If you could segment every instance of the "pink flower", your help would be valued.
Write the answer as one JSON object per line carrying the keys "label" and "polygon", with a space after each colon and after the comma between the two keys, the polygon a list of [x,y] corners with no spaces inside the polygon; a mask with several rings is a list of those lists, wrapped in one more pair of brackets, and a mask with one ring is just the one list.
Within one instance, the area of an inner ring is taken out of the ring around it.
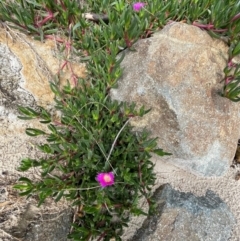
{"label": "pink flower", "polygon": [[133,10],[137,12],[141,10],[141,8],[143,8],[145,4],[146,3],[141,2],[137,2],[133,4]]}
{"label": "pink flower", "polygon": [[96,179],[102,187],[110,186],[114,184],[114,176],[113,172],[108,172],[110,173],[99,173],[96,178]]}

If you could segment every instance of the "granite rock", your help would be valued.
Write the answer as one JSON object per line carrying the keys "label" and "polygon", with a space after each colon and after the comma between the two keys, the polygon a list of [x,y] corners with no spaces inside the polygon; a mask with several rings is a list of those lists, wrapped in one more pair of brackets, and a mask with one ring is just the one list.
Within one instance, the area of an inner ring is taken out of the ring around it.
{"label": "granite rock", "polygon": [[158,145],[166,151],[172,153],[173,156],[161,158],[197,175],[204,176],[220,176],[225,174],[235,154],[240,133],[239,119],[240,105],[222,97],[219,93],[223,86],[222,82],[224,75],[223,70],[226,65],[228,46],[221,40],[212,39],[206,32],[196,27],[182,23],[171,23],[148,39],[139,40],[133,47],[136,51],[125,50],[125,57],[121,65],[124,69],[122,77],[118,80],[118,87],[111,90],[111,98],[120,101],[135,102],[139,108],[142,104],[147,108],[151,108],[150,112],[141,118],[133,118],[131,123],[137,131],[147,128],[151,132],[153,137],[158,137]]}
{"label": "granite rock", "polygon": [[191,193],[186,193],[175,190],[167,183],[156,190],[154,197],[157,202],[158,206],[156,214],[150,218],[146,219],[141,229],[138,230],[132,240],[133,241],[174,241],[172,240],[181,241],[226,241],[231,237],[231,233],[233,226],[235,223],[235,219],[229,208],[215,193],[210,190],[207,190],[205,196],[200,196],[198,197]]}

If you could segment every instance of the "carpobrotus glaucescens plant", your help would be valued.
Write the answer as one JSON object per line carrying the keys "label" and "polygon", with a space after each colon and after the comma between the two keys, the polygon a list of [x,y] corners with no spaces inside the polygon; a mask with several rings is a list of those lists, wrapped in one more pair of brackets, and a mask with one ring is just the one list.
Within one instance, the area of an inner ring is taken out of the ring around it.
{"label": "carpobrotus glaucescens plant", "polygon": [[[150,160],[152,153],[167,155],[164,151],[156,147],[156,139],[150,139],[145,131],[138,133],[133,132],[129,122],[131,118],[143,115],[149,111],[143,108],[136,109],[134,104],[118,103],[109,99],[109,90],[115,87],[122,72],[120,64],[125,55],[121,52],[126,48],[134,51],[132,45],[140,38],[150,37],[154,32],[160,29],[170,21],[182,21],[208,31],[211,36],[218,38],[223,37],[230,47],[228,65],[225,70],[225,81],[223,85],[223,96],[235,101],[239,101],[239,65],[233,62],[233,58],[240,53],[239,37],[240,27],[239,2],[232,0],[221,1],[217,0],[170,0],[166,1],[150,0],[139,2],[120,0],[90,0],[81,6],[80,1],[72,0],[16,0],[12,1],[2,0],[0,4],[0,19],[5,21],[5,25],[16,28],[40,40],[53,39],[66,51],[62,65],[59,71],[68,66],[71,53],[77,54],[80,60],[86,62],[88,75],[86,79],[77,79],[73,72],[71,80],[73,87],[67,85],[61,90],[56,82],[51,83],[52,90],[55,95],[56,109],[62,112],[61,119],[57,120],[46,110],[40,107],[36,110],[26,107],[20,107],[21,119],[29,119],[38,118],[40,122],[47,125],[48,132],[34,128],[27,128],[26,133],[31,136],[43,135],[47,141],[37,147],[47,156],[39,159],[24,158],[18,170],[25,171],[37,166],[41,172],[41,181],[31,180],[25,177],[21,177],[15,187],[20,191],[20,195],[34,195],[38,197],[40,206],[48,197],[53,197],[57,201],[64,198],[70,201],[74,208],[81,210],[82,215],[75,218],[72,231],[69,236],[74,240],[109,240],[113,238],[120,241],[123,227],[127,226],[131,215],[145,214],[138,206],[138,201],[142,196],[146,198],[150,212],[154,209],[151,190],[155,177],[153,170],[153,164]],[[97,24],[83,18],[86,11],[107,16],[108,22],[99,20]]]}
{"label": "carpobrotus glaucescens plant", "polygon": [[[61,120],[56,120],[44,109],[36,110],[20,107],[23,119],[39,118],[40,122],[47,124],[49,132],[33,128],[26,129],[27,135],[34,136],[44,135],[47,141],[37,147],[48,156],[44,158],[36,159],[26,158],[22,160],[19,170],[24,171],[34,167],[40,167],[42,181],[30,180],[25,177],[19,178],[19,184],[14,186],[21,191],[20,195],[38,195],[40,205],[48,197],[52,197],[58,202],[62,197],[72,202],[73,206],[80,207],[84,215],[75,219],[74,228],[70,237],[76,240],[90,240],[89,237],[104,237],[104,241],[114,237],[119,241],[124,226],[128,223],[131,215],[145,214],[138,206],[140,196],[146,197],[150,213],[154,208],[151,190],[155,180],[155,175],[153,171],[153,164],[150,160],[150,152],[162,155],[168,154],[157,148],[155,139],[149,139],[147,133],[134,133],[128,123],[131,118],[145,114],[144,107],[138,110],[132,105],[110,101],[108,95],[94,85],[79,80],[78,84],[73,88],[66,86],[61,92],[56,85],[51,84],[52,89],[56,95],[56,108],[62,112]],[[118,222],[111,221],[114,216],[118,216]]]}

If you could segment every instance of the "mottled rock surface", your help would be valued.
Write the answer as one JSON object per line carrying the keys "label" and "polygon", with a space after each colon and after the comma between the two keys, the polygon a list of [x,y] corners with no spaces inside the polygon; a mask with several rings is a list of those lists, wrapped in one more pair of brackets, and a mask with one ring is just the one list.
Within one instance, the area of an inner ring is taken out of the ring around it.
{"label": "mottled rock surface", "polygon": [[139,107],[143,105],[153,109],[141,119],[134,118],[131,123],[137,131],[146,127],[154,137],[159,137],[158,145],[166,151],[172,153],[172,156],[163,158],[167,161],[198,175],[207,176],[220,176],[225,173],[234,157],[240,132],[239,119],[239,103],[234,103],[218,94],[222,88],[223,70],[226,65],[228,48],[224,42],[211,38],[207,33],[196,27],[182,23],[173,23],[168,25],[148,39],[140,40],[134,45],[135,51],[125,51],[126,55],[121,65],[124,69],[122,78],[118,82],[118,88],[111,91],[112,98],[120,101],[135,102]]}
{"label": "mottled rock surface", "polygon": [[[67,78],[72,85],[71,79],[75,74],[75,77],[84,77],[86,74],[85,64],[80,64],[76,56],[68,56],[68,64],[65,68],[61,69],[66,59],[66,53],[59,51],[59,47],[56,40],[45,40],[45,43],[35,40],[24,34],[9,28],[7,32],[6,29],[0,28],[0,64],[1,68],[0,75],[0,91],[3,92],[5,98],[11,96],[11,98],[18,98],[19,94],[18,92],[27,92],[33,96],[37,104],[45,107],[53,102],[54,95],[51,90],[49,85],[49,81],[55,81],[54,76],[59,73],[59,81],[61,85],[67,84],[66,83]],[[14,93],[10,93],[12,88],[14,88]]]}
{"label": "mottled rock surface", "polygon": [[51,202],[52,201],[48,202],[40,208],[37,208],[37,204],[33,198],[28,201],[24,199],[19,198],[14,200],[11,196],[8,202],[0,203],[1,210],[0,225],[0,240],[8,240],[40,241],[68,241],[67,236],[70,231],[73,215],[73,210],[67,206],[67,203],[62,203],[54,206]]}
{"label": "mottled rock surface", "polygon": [[214,192],[207,190],[205,196],[200,196],[198,197],[189,192],[189,193],[180,192],[175,190],[168,184],[166,184],[157,189],[154,196],[158,204],[157,213],[156,215],[150,218],[145,221],[142,228],[138,231],[131,241],[174,241],[172,240],[181,241],[226,241],[231,237],[231,233],[235,220],[233,215],[228,207]]}

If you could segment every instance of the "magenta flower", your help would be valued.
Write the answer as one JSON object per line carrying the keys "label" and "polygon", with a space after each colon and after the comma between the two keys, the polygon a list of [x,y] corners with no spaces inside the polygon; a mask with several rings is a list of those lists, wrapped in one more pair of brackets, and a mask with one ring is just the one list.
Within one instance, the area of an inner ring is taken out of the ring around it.
{"label": "magenta flower", "polygon": [[133,10],[137,12],[141,10],[141,8],[143,8],[145,4],[146,3],[141,2],[137,2],[133,4]]}
{"label": "magenta flower", "polygon": [[102,187],[110,186],[114,184],[114,176],[113,172],[108,172],[110,173],[99,173],[96,178],[96,179],[99,183],[101,186]]}

